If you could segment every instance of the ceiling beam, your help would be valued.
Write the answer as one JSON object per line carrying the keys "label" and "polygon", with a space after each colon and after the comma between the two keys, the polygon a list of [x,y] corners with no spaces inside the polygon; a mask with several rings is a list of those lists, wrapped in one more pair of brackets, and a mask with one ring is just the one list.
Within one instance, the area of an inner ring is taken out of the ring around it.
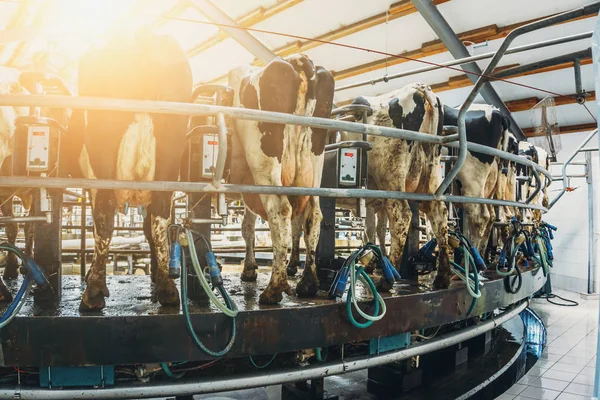
{"label": "ceiling beam", "polygon": [[[597,128],[597,123],[587,123],[585,124],[580,124],[576,125],[564,126],[559,127],[560,130],[558,134],[564,134],[575,133],[580,132],[591,131]],[[534,137],[535,128],[527,128],[523,130],[526,137]]]}
{"label": "ceiling beam", "polygon": [[[424,43],[417,49],[404,52],[398,55],[407,58],[395,57],[388,57],[338,71],[330,71],[336,80],[338,81],[389,67],[411,61],[447,52],[448,50],[440,40],[436,40]],[[513,30],[521,26],[543,19],[553,16],[553,14],[538,18],[524,21],[501,27],[494,25],[489,25],[460,33],[457,35],[461,41],[470,41],[476,43],[504,38]],[[219,83],[225,83],[227,79],[227,73],[209,82],[214,84]],[[567,23],[588,18],[592,18],[592,16],[583,16],[562,23]]]}
{"label": "ceiling beam", "polygon": [[212,2],[209,0],[192,0],[190,4],[210,20],[217,23],[222,24],[221,29],[224,31],[247,50],[265,64],[275,58],[275,54],[260,41],[245,29],[240,29],[236,22]]}
{"label": "ceiling beam", "polygon": [[[410,0],[402,0],[391,5],[388,12],[384,12],[367,18],[363,20],[350,24],[316,37],[318,41],[310,40],[303,41],[299,40],[285,45],[275,50],[275,54],[284,57],[293,54],[306,51],[322,45],[321,41],[333,41],[373,27],[417,12]],[[449,0],[432,0],[437,5],[451,1]]]}
{"label": "ceiling beam", "polygon": [[[411,61],[414,59],[419,59],[447,52],[448,50],[440,40],[437,40],[425,43],[419,48],[398,55],[407,58],[389,57],[342,70],[338,71],[331,71],[336,80],[341,80],[377,70]],[[549,15],[543,17],[520,22],[502,27],[495,25],[490,25],[457,34],[461,41],[470,41],[476,43],[504,38],[513,30],[521,26],[553,16]],[[594,17],[592,16],[583,16],[563,23],[571,22],[582,19]]]}
{"label": "ceiling beam", "polygon": [[[453,77],[446,81],[429,85],[434,92],[436,93],[472,86],[472,82],[465,74]],[[573,68],[574,64],[573,62],[566,62],[564,63],[545,67],[538,69],[511,75],[504,79],[515,78],[538,74],[571,68]],[[592,64],[592,58],[585,58],[580,60],[581,66]],[[514,64],[495,69],[493,73],[506,69],[518,66],[518,64]],[[352,99],[336,102],[336,106],[342,106],[351,103]]]}
{"label": "ceiling beam", "polygon": [[[504,102],[508,108],[512,113],[516,112],[529,111],[541,101],[543,100],[543,98],[535,97],[530,97],[526,98],[520,99]],[[576,94],[571,95],[573,96],[567,97],[554,97],[555,106],[560,106],[572,104],[577,104]],[[587,92],[586,101],[596,101],[596,96],[594,91]]]}
{"label": "ceiling beam", "polygon": [[[238,25],[245,28],[249,28],[290,8],[302,2],[304,0],[280,0],[275,4],[268,8],[260,7],[253,10],[236,21]],[[203,52],[229,38],[229,35],[219,29],[219,32],[202,42],[188,50],[187,53],[188,57],[191,58]]]}
{"label": "ceiling beam", "polygon": [[[411,0],[421,15],[443,43],[455,59],[465,58],[471,55],[463,43],[446,20],[432,0]],[[510,112],[490,82],[483,82],[479,90],[479,93],[487,103],[492,105],[499,109],[502,114],[507,118],[513,132],[518,139],[524,138],[524,135],[516,121],[512,117]],[[476,62],[471,62],[459,66],[466,72],[470,72],[467,77],[475,84],[480,79],[479,75],[483,72]]]}

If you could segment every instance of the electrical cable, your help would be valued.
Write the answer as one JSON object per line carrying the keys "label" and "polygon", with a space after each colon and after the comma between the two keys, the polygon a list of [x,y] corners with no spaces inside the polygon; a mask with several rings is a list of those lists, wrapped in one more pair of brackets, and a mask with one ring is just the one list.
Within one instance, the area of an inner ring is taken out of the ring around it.
{"label": "electrical cable", "polygon": [[[545,295],[541,295],[539,298],[545,299],[550,303],[559,306],[573,307],[578,306],[579,306],[579,303],[573,300],[567,299],[558,295],[554,294],[549,294]],[[556,298],[571,304],[565,304],[557,303],[550,300],[555,298]]]}
{"label": "electrical cable", "polygon": [[465,71],[459,67],[447,66],[441,64],[426,60],[409,57],[401,54],[395,54],[368,48],[314,38],[262,29],[213,22],[211,21],[205,21],[188,18],[160,15],[145,13],[140,13],[140,15],[156,18],[209,25],[224,28],[229,28],[243,30],[250,32],[280,36],[293,39],[331,45],[370,53],[394,58],[398,58],[447,69],[459,72],[464,74],[468,74],[486,78],[490,81],[498,81],[541,92],[561,98],[576,98],[580,95],[566,95],[529,85],[509,80],[505,78],[496,78],[492,76],[470,71]]}

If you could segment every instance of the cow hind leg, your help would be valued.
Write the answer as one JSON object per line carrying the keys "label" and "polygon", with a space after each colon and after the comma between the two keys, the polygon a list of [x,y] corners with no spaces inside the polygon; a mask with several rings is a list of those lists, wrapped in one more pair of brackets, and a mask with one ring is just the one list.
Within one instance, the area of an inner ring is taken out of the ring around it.
{"label": "cow hind leg", "polygon": [[433,284],[434,288],[439,289],[449,288],[451,276],[448,241],[448,210],[446,206],[443,202],[433,201],[435,202],[426,202],[422,203],[422,209],[426,214],[431,225],[437,241],[439,250],[437,274]]}
{"label": "cow hind leg", "polygon": [[290,259],[287,266],[287,272],[288,276],[293,276],[297,273],[300,262],[300,240],[302,233],[302,225],[304,221],[304,214],[301,214],[292,219],[291,232],[292,230],[292,246]]}
{"label": "cow hind leg", "polygon": [[147,215],[143,221],[143,232],[146,239],[149,245],[150,251],[150,261],[151,259],[150,268],[151,282],[156,283],[157,270],[158,266],[157,261],[156,247],[152,238],[152,220],[150,215]]}
{"label": "cow hind leg", "polygon": [[290,287],[287,279],[286,269],[288,247],[291,237],[291,215],[292,211],[290,203],[286,196],[268,195],[261,195],[261,199],[267,215],[270,228],[273,245],[273,262],[271,278],[267,287],[260,296],[259,300],[260,304],[278,304],[283,298],[282,292],[291,295]]}
{"label": "cow hind leg", "polygon": [[[18,260],[16,255],[12,252],[8,252],[7,257],[7,261],[3,277],[6,279],[14,279],[18,277]],[[13,222],[5,224],[5,229],[8,243],[9,243],[15,246],[19,228],[17,223],[11,223]],[[12,199],[2,198],[0,201],[2,201],[1,210],[4,217],[13,217],[13,210]]]}
{"label": "cow hind leg", "polygon": [[95,244],[93,260],[87,275],[87,286],[82,297],[80,305],[80,311],[102,310],[105,306],[105,297],[109,297],[109,291],[106,284],[106,264],[108,256],[110,244],[114,228],[114,216],[116,208],[113,191],[98,191],[92,208],[92,212],[94,223],[94,234]]}
{"label": "cow hind leg", "polygon": [[151,216],[152,241],[155,248],[157,265],[156,274],[155,298],[162,306],[174,306],[179,304],[179,293],[174,281],[168,275],[169,254],[167,232],[170,221],[170,207],[171,203],[169,193],[154,193]]}
{"label": "cow hind leg", "polygon": [[321,221],[322,221],[322,213],[320,209],[319,199],[316,197],[311,197],[304,212],[305,219],[304,227],[306,246],[306,259],[304,271],[301,279],[298,283],[296,289],[297,295],[301,297],[314,297],[318,291],[319,283],[316,271],[316,250],[319,238]]}
{"label": "cow hind leg", "polygon": [[257,278],[257,271],[258,267],[255,258],[255,226],[257,215],[247,208],[246,207],[242,222],[242,235],[246,245],[246,252],[244,262],[244,269],[241,275],[241,280],[245,282],[254,282]]}
{"label": "cow hind leg", "polygon": [[482,244],[486,228],[490,219],[489,210],[485,204],[475,204],[472,203],[463,205],[463,218],[466,220],[464,225],[465,225],[464,233],[465,235],[477,249],[481,249],[481,242]]}

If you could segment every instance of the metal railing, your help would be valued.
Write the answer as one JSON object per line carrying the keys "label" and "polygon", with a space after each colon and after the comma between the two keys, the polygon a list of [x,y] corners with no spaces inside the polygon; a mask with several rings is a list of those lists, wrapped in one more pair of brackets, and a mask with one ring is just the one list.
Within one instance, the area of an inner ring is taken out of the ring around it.
{"label": "metal railing", "polygon": [[[0,106],[50,106],[58,108],[90,109],[187,115],[196,116],[215,115],[219,113],[236,118],[267,122],[292,124],[330,130],[336,130],[437,144],[457,148],[464,147],[473,151],[513,161],[536,170],[551,179],[550,172],[528,159],[493,148],[473,143],[444,143],[447,138],[401,129],[320,118],[239,108],[187,103],[82,97],[26,95],[1,95]],[[449,201],[463,203],[477,203],[537,209],[546,212],[546,208],[539,206],[522,204],[514,201],[475,198],[462,196],[409,193],[377,190],[283,187],[222,184],[218,187],[211,183],[197,182],[150,182],[64,178],[6,177],[0,177],[0,187],[55,188],[76,187],[86,189],[116,189],[162,191],[221,193],[241,193],[358,198],[385,198],[418,201]]]}

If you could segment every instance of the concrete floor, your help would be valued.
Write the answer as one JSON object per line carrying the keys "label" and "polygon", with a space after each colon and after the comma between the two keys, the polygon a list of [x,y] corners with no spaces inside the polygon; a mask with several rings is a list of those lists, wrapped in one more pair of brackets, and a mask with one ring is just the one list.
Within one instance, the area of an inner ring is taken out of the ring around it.
{"label": "concrete floor", "polygon": [[[578,294],[562,291],[555,289],[554,293],[566,298],[580,302],[578,307],[563,307],[552,304],[543,299],[533,299],[532,307],[544,321],[547,327],[547,346],[544,350],[542,357],[526,375],[496,400],[581,400],[592,399],[594,384],[598,329],[598,300],[581,300]],[[560,303],[560,298],[552,300]]]}

